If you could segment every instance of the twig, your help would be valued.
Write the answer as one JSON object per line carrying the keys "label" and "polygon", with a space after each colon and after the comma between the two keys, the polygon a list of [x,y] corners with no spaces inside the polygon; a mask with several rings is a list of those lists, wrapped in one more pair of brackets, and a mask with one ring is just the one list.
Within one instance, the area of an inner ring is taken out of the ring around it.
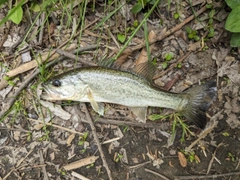
{"label": "twig", "polygon": [[[16,47],[22,43],[23,43],[23,41],[25,37],[23,35],[15,44],[11,46],[9,51],[10,53],[10,54],[14,51]],[[26,29],[26,33],[27,32],[29,31],[31,27],[31,23],[29,23]]]}
{"label": "twig", "polygon": [[[46,169],[45,165],[44,167],[43,165],[42,169],[44,176],[43,180],[49,180]],[[39,150],[40,163],[43,164],[44,164],[44,160],[42,152],[42,150]]]}
{"label": "twig", "polygon": [[236,166],[235,170],[237,170],[240,164],[240,159],[238,159],[238,162]]}
{"label": "twig", "polygon": [[216,157],[216,153],[218,148],[224,144],[222,143],[220,143],[216,148],[209,163],[208,168],[206,174],[209,174],[210,170],[212,166],[212,164],[214,160]]}
{"label": "twig", "polygon": [[11,20],[10,22],[9,20],[7,29],[3,37],[2,38],[2,39],[0,43],[0,51],[2,48],[4,43],[7,39],[8,38],[8,34],[10,30],[12,22]]}
{"label": "twig", "polygon": [[[10,99],[8,103],[8,107],[7,107],[3,110],[1,111],[0,116],[0,123],[6,115],[7,115],[10,110],[10,109],[15,102],[17,97],[19,96],[22,91],[40,72],[39,69],[36,69],[34,73],[32,75],[31,74],[29,78],[24,81],[16,91],[14,95],[13,94],[12,99]],[[47,64],[46,63],[46,68],[48,68],[55,64],[56,63],[61,61],[65,59],[65,57],[59,57],[59,58],[52,61]],[[78,51],[79,52],[86,51],[87,49],[87,47],[83,48],[79,48]],[[92,46],[88,47],[88,50],[91,50],[96,48],[96,46]],[[75,51],[77,50],[73,51],[73,52],[77,52]]]}
{"label": "twig", "polygon": [[169,68],[161,73],[160,73],[153,77],[153,81],[154,80],[160,77],[161,77],[170,71],[178,65],[176,64],[178,64],[184,61],[192,52],[190,51],[191,52],[187,52],[184,56],[177,60],[178,61],[172,64],[171,65]]}
{"label": "twig", "polygon": [[41,121],[42,120],[37,120],[29,118],[26,118],[29,120],[44,124],[51,126],[56,128],[61,129],[65,131],[66,131],[77,134],[82,135],[84,135],[84,133],[78,132],[74,130],[73,130],[60,126],[50,123]]}
{"label": "twig", "polygon": [[76,171],[72,171],[71,175],[81,180],[89,180],[91,179],[87,178],[80,174],[75,172]]}
{"label": "twig", "polygon": [[208,179],[206,178],[214,179],[220,177],[226,176],[239,175],[240,173],[240,172],[229,172],[231,173],[227,173],[212,175],[198,175],[182,176],[175,176],[174,180],[181,180],[196,179]]}
{"label": "twig", "polygon": [[76,60],[84,64],[91,66],[97,66],[95,65],[97,64],[86,61],[79,57],[73,54],[63,50],[59,49],[58,49],[55,51],[61,55],[65,55],[64,56],[69,58],[72,59]]}
{"label": "twig", "polygon": [[27,132],[31,132],[31,131],[23,129],[13,128],[4,127],[0,127],[0,129],[5,130],[12,131],[16,131]]}
{"label": "twig", "polygon": [[103,162],[103,166],[104,166],[107,172],[109,179],[109,180],[113,180],[111,173],[111,172],[106,161],[105,155],[104,154],[100,143],[98,138],[94,124],[87,108],[85,103],[82,104],[85,111],[86,116],[89,123],[91,127],[93,134],[95,140],[98,147],[101,158]]}
{"label": "twig", "polygon": [[41,45],[42,45],[43,36],[44,30],[44,26],[46,15],[45,11],[43,11],[41,15],[41,20],[42,26],[41,24],[42,27],[39,33],[39,37],[38,44]]}
{"label": "twig", "polygon": [[146,168],[145,167],[145,171],[148,172],[152,173],[152,174],[156,175],[165,180],[171,180],[165,176],[155,172]]}
{"label": "twig", "polygon": [[123,121],[116,119],[99,118],[97,118],[96,122],[100,123],[109,124],[119,125],[132,126],[137,127],[148,128],[163,129],[164,126],[166,126],[166,123],[169,124],[169,122],[163,123],[150,123],[152,122],[147,123],[143,123],[131,121]]}
{"label": "twig", "polygon": [[82,158],[79,160],[73,162],[62,167],[67,171],[71,171],[69,170],[75,169],[91,164],[95,163],[95,161],[100,157],[98,156],[89,156],[91,157],[87,157],[82,159]]}
{"label": "twig", "polygon": [[20,159],[20,162],[19,160],[16,166],[16,168],[19,167],[22,162],[32,153],[34,149],[31,149],[25,157]]}
{"label": "twig", "polygon": [[147,164],[151,163],[151,161],[147,161],[139,164],[133,165],[128,165],[121,161],[122,164],[128,169],[137,169],[146,165]]}
{"label": "twig", "polygon": [[197,139],[192,143],[191,144],[191,145],[185,148],[186,153],[187,152],[190,152],[195,145],[202,139],[207,136],[210,132],[212,132],[213,129],[216,125],[217,124],[216,121],[213,121],[212,125],[205,130],[204,131],[198,138],[199,139]]}
{"label": "twig", "polygon": [[5,60],[11,59],[17,56],[18,55],[20,55],[31,50],[32,49],[31,45],[29,48],[18,51],[16,51],[18,52],[9,56],[5,57],[2,58],[1,56],[0,61],[2,60],[7,61]]}

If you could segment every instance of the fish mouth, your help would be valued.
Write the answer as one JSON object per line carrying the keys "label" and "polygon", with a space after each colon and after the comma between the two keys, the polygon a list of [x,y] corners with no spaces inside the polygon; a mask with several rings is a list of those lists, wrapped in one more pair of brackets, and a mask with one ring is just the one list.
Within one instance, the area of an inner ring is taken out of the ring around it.
{"label": "fish mouth", "polygon": [[43,90],[42,95],[41,93],[41,98],[47,100],[51,100],[52,101],[60,99],[61,98],[57,95],[56,94],[56,93],[49,89],[46,85],[42,84]]}

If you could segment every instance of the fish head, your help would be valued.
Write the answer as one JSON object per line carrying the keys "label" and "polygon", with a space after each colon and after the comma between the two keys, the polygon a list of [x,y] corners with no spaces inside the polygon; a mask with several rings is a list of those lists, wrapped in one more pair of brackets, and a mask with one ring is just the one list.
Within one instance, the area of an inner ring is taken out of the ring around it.
{"label": "fish head", "polygon": [[41,97],[46,100],[71,100],[76,101],[80,99],[84,92],[85,86],[86,85],[82,83],[81,80],[73,76],[71,78],[67,77],[60,77],[56,76],[56,77],[51,78],[47,81],[42,84],[42,86],[44,90],[44,92]]}

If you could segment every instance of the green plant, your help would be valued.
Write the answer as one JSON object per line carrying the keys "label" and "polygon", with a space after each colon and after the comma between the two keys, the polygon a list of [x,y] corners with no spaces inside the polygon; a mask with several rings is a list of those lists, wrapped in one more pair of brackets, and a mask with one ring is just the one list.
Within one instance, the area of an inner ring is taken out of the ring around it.
{"label": "green plant", "polygon": [[163,69],[167,68],[168,64],[168,60],[169,61],[173,59],[173,54],[174,53],[170,52],[166,54],[165,55],[164,60],[166,60],[162,63],[162,67]]}
{"label": "green plant", "polygon": [[38,139],[40,141],[49,141],[50,137],[49,139],[50,131],[51,130],[49,130],[47,125],[44,125],[43,128],[43,130],[45,134]]}
{"label": "green plant", "polygon": [[173,136],[171,137],[175,137],[176,131],[176,127],[179,126],[181,127],[182,131],[182,135],[180,141],[183,142],[185,141],[185,137],[189,134],[194,135],[190,130],[187,125],[187,124],[184,123],[181,118],[180,114],[176,113],[173,113],[172,116],[173,120],[172,131]]}
{"label": "green plant", "polygon": [[86,140],[88,136],[88,132],[84,132],[84,134],[83,135],[79,137],[79,140],[78,145],[83,145]]}
{"label": "green plant", "polygon": [[137,14],[138,13],[142,10],[148,5],[153,5],[154,4],[156,0],[138,0],[137,4],[134,5],[131,10],[134,14]]}
{"label": "green plant", "polygon": [[187,25],[186,29],[185,29],[188,35],[189,40],[190,39],[194,39],[195,41],[199,41],[200,39],[201,38],[197,35],[197,31],[192,29],[188,26]]}
{"label": "green plant", "polygon": [[180,152],[182,152],[188,157],[187,160],[192,163],[193,162],[195,161],[195,163],[200,163],[200,159],[199,158],[195,153],[194,151],[188,152],[187,152],[183,150]]}
{"label": "green plant", "polygon": [[228,132],[224,132],[221,134],[225,137],[229,137],[229,133]]}
{"label": "green plant", "polygon": [[230,152],[228,152],[228,157],[233,163],[235,160],[235,159],[234,155]]}
{"label": "green plant", "polygon": [[209,13],[209,18],[208,25],[209,31],[207,36],[208,38],[212,38],[215,34],[215,30],[213,26],[213,18],[215,13],[215,9],[212,9]]}
{"label": "green plant", "polygon": [[66,171],[62,169],[59,169],[59,173],[63,176],[67,175],[66,174]]}
{"label": "green plant", "polygon": [[174,17],[173,15],[174,19],[178,19],[180,15],[178,14],[180,13],[174,13]]}
{"label": "green plant", "polygon": [[126,39],[126,36],[124,34],[118,33],[117,36],[118,40],[122,43],[124,43]]}
{"label": "green plant", "polygon": [[119,162],[123,157],[123,155],[119,153],[117,153],[117,155],[114,160],[115,162]]}
{"label": "green plant", "polygon": [[154,121],[159,120],[163,120],[168,118],[172,115],[162,115],[161,113],[159,114],[153,114],[149,116],[148,115],[148,119]]}
{"label": "green plant", "polygon": [[225,25],[225,29],[231,32],[232,32],[232,36],[230,41],[230,45],[233,47],[240,47],[240,22],[239,24],[240,18],[240,1],[226,0],[225,1],[227,4],[232,10],[228,16]]}
{"label": "green plant", "polygon": [[85,167],[88,169],[94,166],[94,163],[91,164]]}

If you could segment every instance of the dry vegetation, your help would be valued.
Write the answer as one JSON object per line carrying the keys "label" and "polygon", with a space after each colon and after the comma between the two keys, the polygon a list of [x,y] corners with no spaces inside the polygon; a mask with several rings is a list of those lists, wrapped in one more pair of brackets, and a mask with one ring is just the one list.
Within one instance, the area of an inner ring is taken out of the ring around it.
{"label": "dry vegetation", "polygon": [[[8,20],[0,26],[0,47],[1,51],[0,64],[0,119],[0,179],[101,179],[133,179],[227,179],[236,180],[240,178],[240,76],[239,49],[230,47],[230,33],[223,28],[230,10],[223,1],[216,1],[209,2],[201,1],[179,1],[167,2],[147,1],[144,8],[135,1],[124,4],[124,1],[73,1],[69,3],[62,1],[49,1],[37,4],[33,1],[24,2],[21,6],[23,10],[23,16],[18,25]],[[167,109],[149,108],[148,117],[149,121],[145,124],[136,122],[133,114],[124,106],[109,104],[105,104],[106,113],[103,117],[96,114],[88,103],[70,102],[49,102],[39,98],[42,92],[41,83],[51,76],[79,67],[97,65],[103,59],[110,59],[115,60],[115,66],[122,69],[129,69],[136,65],[149,59],[153,61],[156,66],[157,70],[153,78],[155,84],[168,91],[179,93],[194,85],[212,80],[217,81],[218,97],[208,112],[209,123],[205,129],[201,131],[186,121],[178,121],[179,116]],[[12,2],[7,2],[0,7],[0,19],[4,20],[11,8]]]}

